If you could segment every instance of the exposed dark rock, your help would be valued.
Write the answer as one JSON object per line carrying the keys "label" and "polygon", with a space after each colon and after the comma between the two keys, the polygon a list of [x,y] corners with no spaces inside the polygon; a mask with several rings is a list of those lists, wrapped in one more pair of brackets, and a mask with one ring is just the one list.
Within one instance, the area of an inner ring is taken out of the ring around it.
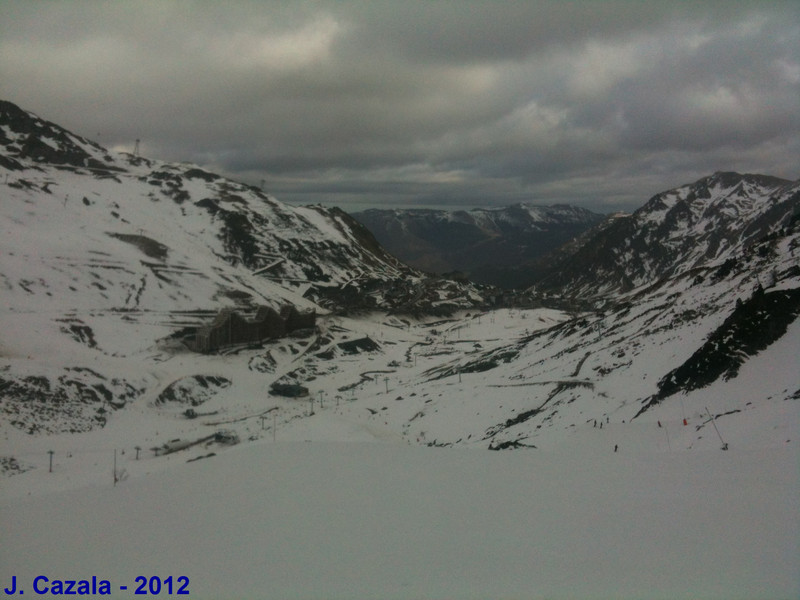
{"label": "exposed dark rock", "polygon": [[184,175],[187,179],[191,179],[198,178],[203,180],[209,182],[221,179],[219,175],[214,174],[198,168],[193,168],[185,172]]}
{"label": "exposed dark rock", "polygon": [[4,133],[0,140],[10,158],[21,158],[43,163],[109,171],[119,171],[123,169],[110,162],[102,162],[87,152],[84,148],[90,147],[96,150],[96,154],[102,156],[107,154],[102,147],[86,139],[71,133],[60,127],[20,108],[11,102],[0,100],[0,125],[5,125],[12,132],[17,135],[20,142],[12,145]]}
{"label": "exposed dark rock", "polygon": [[215,395],[221,390],[228,388],[231,384],[230,380],[221,376],[193,375],[178,380],[168,385],[159,395],[155,401],[157,405],[174,402],[199,406]]}
{"label": "exposed dark rock", "polygon": [[800,312],[800,288],[765,292],[760,287],[750,299],[737,305],[733,312],[709,338],[686,362],[663,377],[659,384],[658,401],[678,392],[706,387],[721,377],[727,380],[737,376],[740,367],[748,357],[755,355],[781,337]]}
{"label": "exposed dark rock", "polygon": [[359,338],[360,339],[346,341],[338,343],[337,346],[343,350],[346,354],[357,354],[361,352],[373,352],[380,349],[380,345],[369,337]]}
{"label": "exposed dark rock", "polygon": [[121,408],[141,394],[143,390],[135,388],[127,382],[117,379],[109,380],[89,369],[77,368],[67,368],[65,373],[55,378],[37,375],[0,377],[0,410],[11,425],[27,433],[55,433],[88,431],[105,424],[107,410]]}
{"label": "exposed dark rock", "polygon": [[525,444],[518,440],[513,440],[497,443],[492,441],[487,449],[496,451],[509,449],[528,448],[538,448],[534,445],[530,444]]}
{"label": "exposed dark rock", "polygon": [[75,323],[60,328],[62,332],[70,334],[72,338],[81,343],[86,345],[91,348],[96,348],[97,344],[95,339],[93,330],[88,325]]}
{"label": "exposed dark rock", "polygon": [[110,232],[108,235],[115,238],[135,246],[147,256],[151,258],[163,261],[168,257],[168,247],[146,236],[142,235],[129,234]]}
{"label": "exposed dark rock", "polygon": [[305,397],[309,396],[309,389],[303,385],[293,384],[273,383],[270,387],[270,394],[292,398]]}

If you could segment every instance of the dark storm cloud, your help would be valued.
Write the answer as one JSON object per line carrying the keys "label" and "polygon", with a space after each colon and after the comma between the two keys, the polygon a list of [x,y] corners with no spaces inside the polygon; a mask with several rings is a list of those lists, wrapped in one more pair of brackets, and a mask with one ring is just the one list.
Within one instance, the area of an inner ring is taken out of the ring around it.
{"label": "dark storm cloud", "polygon": [[282,2],[88,2],[10,2],[0,4],[0,96],[113,148],[128,149],[140,137],[144,153],[157,158],[196,162],[254,183],[265,179],[269,190],[285,201],[337,203],[485,205],[520,201],[577,203],[599,210],[636,207],[652,194],[721,169],[766,173],[793,179],[800,177],[800,10],[795,2],[504,2],[459,0],[431,2]]}

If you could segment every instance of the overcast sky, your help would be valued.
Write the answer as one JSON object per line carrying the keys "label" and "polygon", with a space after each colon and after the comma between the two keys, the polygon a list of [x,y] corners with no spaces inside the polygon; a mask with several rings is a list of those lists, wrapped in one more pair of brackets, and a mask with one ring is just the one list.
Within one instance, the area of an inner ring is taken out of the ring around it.
{"label": "overcast sky", "polygon": [[576,204],[601,212],[636,209],[652,195],[720,170],[770,174],[794,180],[800,178],[800,3],[796,1],[576,1],[445,0],[420,2],[398,0],[346,1],[60,1],[0,0],[0,97],[114,149],[130,151],[139,137],[143,156],[167,160],[192,162],[264,188],[284,202],[336,204],[347,210],[371,206],[489,206],[519,202]]}

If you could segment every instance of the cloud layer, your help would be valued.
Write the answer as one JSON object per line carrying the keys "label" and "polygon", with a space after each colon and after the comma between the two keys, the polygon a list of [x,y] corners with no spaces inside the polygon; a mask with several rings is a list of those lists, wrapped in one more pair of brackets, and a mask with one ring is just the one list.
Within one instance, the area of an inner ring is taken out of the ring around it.
{"label": "cloud layer", "polygon": [[616,2],[452,1],[290,2],[279,1],[65,2],[10,1],[0,5],[0,96],[112,148],[130,150],[138,137],[144,155],[194,162],[266,188],[283,201],[336,203],[346,209],[374,205],[493,205],[522,201],[575,203],[600,211],[637,208],[652,194],[719,170],[759,172],[796,180],[800,174],[800,6],[795,2]]}

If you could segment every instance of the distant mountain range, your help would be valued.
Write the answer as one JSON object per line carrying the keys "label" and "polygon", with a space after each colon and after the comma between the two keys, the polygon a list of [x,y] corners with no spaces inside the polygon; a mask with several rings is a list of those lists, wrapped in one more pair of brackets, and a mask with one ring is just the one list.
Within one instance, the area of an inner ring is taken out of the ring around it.
{"label": "distant mountain range", "polygon": [[605,216],[582,208],[565,205],[541,206],[530,204],[517,204],[508,207],[451,211],[426,209],[374,209],[352,213],[353,217],[365,226],[387,250],[408,264],[422,270],[437,273],[461,271],[474,282],[508,288],[522,288],[532,284],[543,267],[537,260],[604,220]]}
{"label": "distant mountain range", "polygon": [[755,240],[785,225],[800,208],[797,182],[764,175],[719,172],[690,184],[657,194],[631,215],[602,215],[580,208],[566,205],[540,206],[521,204],[501,208],[451,211],[422,209],[373,209],[351,214],[366,227],[387,250],[413,267],[437,273],[459,271],[476,283],[519,289],[532,286],[537,293],[593,297],[616,291],[626,291],[644,283],[710,262],[734,256]]}

